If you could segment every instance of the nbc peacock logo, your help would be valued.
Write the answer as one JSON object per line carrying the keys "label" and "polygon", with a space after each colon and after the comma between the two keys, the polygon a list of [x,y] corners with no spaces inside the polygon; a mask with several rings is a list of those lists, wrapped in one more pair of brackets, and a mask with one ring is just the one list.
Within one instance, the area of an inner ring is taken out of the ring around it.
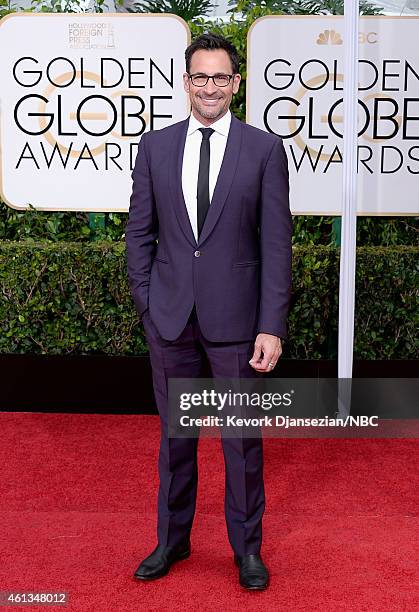
{"label": "nbc peacock logo", "polygon": [[320,33],[316,42],[317,44],[322,45],[329,45],[327,44],[336,45],[341,45],[343,42],[341,37],[339,33],[334,30],[329,30],[327,29]]}

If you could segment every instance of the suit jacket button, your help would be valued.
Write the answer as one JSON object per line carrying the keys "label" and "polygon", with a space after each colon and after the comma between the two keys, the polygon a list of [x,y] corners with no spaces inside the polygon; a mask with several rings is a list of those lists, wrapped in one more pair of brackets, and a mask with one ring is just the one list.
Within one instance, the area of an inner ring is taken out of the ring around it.
{"label": "suit jacket button", "polygon": [[198,250],[197,249],[194,253],[195,258],[196,257],[199,257],[201,254],[202,253]]}

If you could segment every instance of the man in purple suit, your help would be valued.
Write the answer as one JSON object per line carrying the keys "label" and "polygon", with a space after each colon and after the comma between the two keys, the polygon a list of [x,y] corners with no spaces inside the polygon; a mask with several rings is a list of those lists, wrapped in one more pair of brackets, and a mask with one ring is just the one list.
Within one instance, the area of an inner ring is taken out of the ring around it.
{"label": "man in purple suit", "polygon": [[[174,562],[190,556],[190,534],[195,511],[197,484],[197,438],[174,438],[168,436],[168,379],[201,377],[203,352],[207,356],[214,378],[252,378],[273,370],[282,351],[281,339],[287,336],[286,320],[291,291],[291,245],[292,223],[289,205],[289,188],[287,159],[281,138],[245,124],[233,116],[229,109],[233,94],[238,92],[240,80],[237,51],[228,41],[210,32],[199,37],[185,51],[184,87],[190,98],[191,114],[187,119],[163,129],[142,134],[133,174],[133,184],[126,238],[129,282],[136,308],[143,322],[151,359],[154,391],[161,421],[159,474],[157,547],[140,565],[134,575],[137,579],[150,580],[166,575]],[[225,510],[228,535],[239,570],[239,583],[247,589],[260,590],[267,587],[269,576],[261,557],[262,517],[265,507],[262,438],[222,438],[226,472]]]}

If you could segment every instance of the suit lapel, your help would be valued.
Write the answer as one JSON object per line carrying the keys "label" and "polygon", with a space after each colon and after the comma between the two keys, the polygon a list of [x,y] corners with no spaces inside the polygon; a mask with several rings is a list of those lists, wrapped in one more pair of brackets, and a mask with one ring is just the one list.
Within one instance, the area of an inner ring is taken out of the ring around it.
{"label": "suit lapel", "polygon": [[171,153],[171,159],[169,159],[169,187],[176,215],[181,228],[187,239],[194,247],[197,245],[187,210],[182,188],[182,171],[183,155],[187,131],[189,123],[189,118],[179,124],[178,130],[172,142]]}
{"label": "suit lapel", "polygon": [[169,163],[169,186],[177,218],[187,240],[195,247],[202,244],[211,233],[222,211],[233,181],[240,155],[242,135],[241,122],[232,115],[230,128],[223,159],[211,202],[198,242],[196,242],[184,199],[182,187],[182,171],[183,155],[189,119],[179,123],[179,127],[172,144],[171,152],[174,163]]}

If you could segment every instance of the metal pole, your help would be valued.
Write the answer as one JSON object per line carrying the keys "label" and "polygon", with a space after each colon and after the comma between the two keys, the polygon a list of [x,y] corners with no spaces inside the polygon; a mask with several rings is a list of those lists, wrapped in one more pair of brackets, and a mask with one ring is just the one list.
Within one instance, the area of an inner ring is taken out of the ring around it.
{"label": "metal pole", "polygon": [[354,330],[355,279],[356,261],[356,218],[357,196],[357,135],[358,69],[358,36],[359,14],[359,0],[344,0],[344,7],[344,108],[342,202],[342,214],[340,264],[339,299],[338,362],[338,416],[343,417],[350,414],[353,360]]}
{"label": "metal pole", "polygon": [[338,378],[352,378],[354,333],[355,272],[356,260],[356,217],[357,195],[357,133],[358,71],[358,42],[359,0],[344,0],[344,97],[343,180],[342,223],[340,263],[339,302],[338,374]]}

